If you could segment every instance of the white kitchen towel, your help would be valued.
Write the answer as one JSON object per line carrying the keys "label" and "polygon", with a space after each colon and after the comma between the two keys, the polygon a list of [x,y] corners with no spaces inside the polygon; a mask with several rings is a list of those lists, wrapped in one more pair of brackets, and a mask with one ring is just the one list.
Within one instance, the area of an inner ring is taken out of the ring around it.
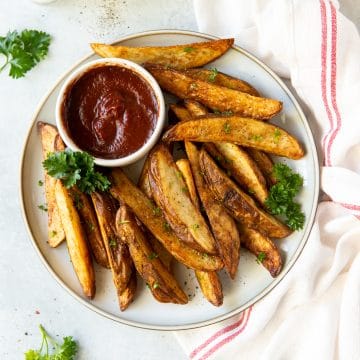
{"label": "white kitchen towel", "polygon": [[180,331],[176,335],[190,359],[259,359],[286,360],[323,359],[360,360],[360,88],[360,37],[354,25],[340,13],[337,2],[324,0],[194,0],[195,10],[200,31],[222,37],[235,37],[236,43],[257,56],[276,71],[281,76],[290,79],[293,88],[307,108],[308,118],[316,139],[321,165],[321,188],[330,200],[321,202],[309,240],[295,266],[272,292],[262,300],[236,317],[218,324],[196,330]]}

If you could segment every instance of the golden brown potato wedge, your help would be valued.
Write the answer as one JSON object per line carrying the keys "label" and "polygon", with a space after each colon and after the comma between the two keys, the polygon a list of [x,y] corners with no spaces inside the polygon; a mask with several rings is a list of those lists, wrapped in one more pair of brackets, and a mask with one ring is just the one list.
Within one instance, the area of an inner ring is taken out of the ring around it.
{"label": "golden brown potato wedge", "polygon": [[102,235],[113,277],[113,281],[118,293],[121,294],[126,288],[131,277],[131,275],[134,270],[132,259],[131,259],[127,245],[119,238],[116,228],[115,219],[117,209],[114,203],[114,201],[108,193],[92,192],[91,197],[95,210]]}
{"label": "golden brown potato wedge", "polygon": [[[219,278],[216,272],[208,272],[196,270],[195,274],[203,294],[206,299],[215,306],[220,306],[223,301],[223,296],[221,283]],[[189,190],[191,200],[192,200],[193,204],[199,208],[199,202],[190,166],[189,159],[181,159],[183,166],[178,166],[179,170],[184,178]],[[194,190],[190,190],[191,188]]]}
{"label": "golden brown potato wedge", "polygon": [[185,121],[193,119],[190,113],[187,109],[180,105],[175,104],[171,104],[170,107],[170,108],[176,116],[180,121]]}
{"label": "golden brown potato wedge", "polygon": [[226,112],[232,112],[240,115],[257,119],[269,119],[281,111],[282,107],[282,103],[273,99],[257,97],[239,91],[216,85],[200,80],[194,79],[183,72],[171,69],[155,66],[147,66],[147,68],[155,78],[163,89],[175,95],[181,99],[190,99],[198,101],[209,108],[215,111]]}
{"label": "golden brown potato wedge", "polygon": [[280,272],[282,268],[282,261],[281,256],[276,246],[270,238],[258,231],[254,229],[249,228],[245,226],[240,226],[240,228],[242,239],[242,245],[255,255],[262,264],[270,273],[275,278]]}
{"label": "golden brown potato wedge", "polygon": [[233,45],[234,39],[221,39],[219,40],[215,40],[181,45],[153,47],[133,47],[108,45],[95,43],[91,44],[92,49],[99,55],[103,57],[117,57],[130,60],[140,64],[149,63],[162,65],[180,69],[184,69],[202,66],[216,59],[222,55]]}
{"label": "golden brown potato wedge", "polygon": [[227,212],[223,206],[218,202],[208,186],[205,182],[199,162],[199,151],[193,143],[187,141],[185,145],[186,152],[190,162],[193,175],[197,189],[199,195],[214,235],[220,255],[224,263],[224,266],[229,275],[232,279],[234,278],[237,270],[240,256],[240,238],[236,224],[232,217]]}
{"label": "golden brown potato wedge", "polygon": [[188,75],[193,78],[211,83],[231,89],[236,90],[255,96],[260,96],[257,90],[245,81],[217,71],[215,68],[211,70],[202,68],[195,69],[190,69],[183,71]]}
{"label": "golden brown potato wedge", "polygon": [[[121,205],[117,215],[117,230],[122,239],[128,246],[136,268],[151,290],[153,294],[161,292],[168,296],[171,302],[179,304],[184,304],[188,302],[188,298],[181,288],[172,274],[168,271],[164,265],[158,258],[153,256],[154,252],[137,223],[133,215],[126,205]],[[162,295],[158,296],[154,295],[156,299],[162,299]]]}
{"label": "golden brown potato wedge", "polygon": [[96,215],[92,203],[89,199],[88,196],[80,191],[77,186],[73,186],[73,187],[69,189],[69,193],[72,198],[74,204],[77,209],[81,219],[86,235],[88,241],[90,245],[91,250],[95,260],[98,264],[106,268],[110,267],[106,250],[101,233]]}
{"label": "golden brown potato wedge", "polygon": [[176,165],[182,175],[189,193],[189,196],[193,204],[196,208],[199,212],[200,211],[200,207],[196,189],[194,181],[192,175],[190,164],[188,159],[180,159],[176,161]]}
{"label": "golden brown potato wedge", "polygon": [[166,142],[178,141],[182,140],[200,142],[229,142],[248,147],[254,148],[277,155],[287,157],[293,159],[299,159],[304,156],[304,151],[296,138],[292,136],[284,130],[274,125],[253,119],[233,116],[227,117],[212,117],[197,119],[179,123],[172,127],[164,134],[163,139]]}
{"label": "golden brown potato wedge", "polygon": [[273,174],[273,162],[269,155],[262,151],[256,149],[248,148],[246,150],[253,159],[257,164],[259,168],[262,172],[267,181],[268,187],[272,186],[276,183],[276,179]]}
{"label": "golden brown potato wedge", "polygon": [[92,299],[95,295],[95,278],[93,265],[90,252],[88,248],[85,232],[81,224],[81,220],[74,204],[66,188],[62,184],[60,180],[57,180],[55,186],[55,196],[62,224],[66,237],[66,241],[71,261],[84,293],[88,298]]}
{"label": "golden brown potato wedge", "polygon": [[215,306],[221,306],[223,302],[223,295],[221,282],[216,272],[195,271],[195,273],[202,292],[204,296],[209,302]]}
{"label": "golden brown potato wedge", "polygon": [[200,166],[207,184],[217,198],[233,217],[239,221],[243,222],[246,226],[263,230],[268,236],[276,238],[282,238],[288,236],[292,231],[284,224],[271,215],[260,209],[252,198],[244,192],[219,168],[211,157],[207,153],[204,149],[201,149],[199,158]]}
{"label": "golden brown potato wedge", "polygon": [[[187,110],[188,110],[190,114],[190,118],[193,117],[198,117],[205,116],[208,112],[205,106],[194,100],[185,99],[184,101],[184,105]],[[183,118],[182,121],[191,120],[189,119]]]}
{"label": "golden brown potato wedge", "polygon": [[219,142],[212,144],[206,144],[206,150],[220,163],[222,167],[226,169],[231,177],[247,192],[252,195],[263,205],[268,196],[268,192],[265,178],[255,162],[244,149],[235,144],[229,143]]}
{"label": "golden brown potato wedge", "polygon": [[134,299],[135,293],[136,293],[137,283],[136,273],[134,270],[131,275],[131,277],[124,291],[119,294],[118,292],[118,294],[119,306],[121,311],[125,311]]}
{"label": "golden brown potato wedge", "polygon": [[[51,247],[57,247],[65,238],[65,233],[61,223],[61,219],[55,197],[55,189],[56,179],[49,176],[45,171],[45,194],[47,206],[48,222],[48,242]],[[65,147],[56,128],[52,125],[38,121],[37,128],[40,134],[42,146],[43,159],[45,159],[49,153],[64,150]]]}
{"label": "golden brown potato wedge", "polygon": [[112,169],[111,175],[112,179],[112,186],[110,190],[111,194],[117,199],[127,204],[138,218],[177,260],[190,268],[208,271],[218,270],[223,267],[223,263],[219,257],[195,250],[179,240],[168,226],[162,214],[154,211],[155,205],[148,197],[130,181],[120,168]]}
{"label": "golden brown potato wedge", "polygon": [[165,218],[172,229],[179,238],[187,244],[197,250],[206,252],[210,254],[215,254],[216,250],[215,241],[203,217],[193,204],[190,198],[188,190],[182,176],[177,167],[167,147],[160,143],[152,152],[151,157],[149,176],[153,197],[158,206],[162,209]]}
{"label": "golden brown potato wedge", "polygon": [[144,192],[147,197],[152,198],[151,186],[150,185],[148,174],[149,174],[150,162],[150,158],[148,155],[145,161],[139,178],[138,183],[139,188]]}

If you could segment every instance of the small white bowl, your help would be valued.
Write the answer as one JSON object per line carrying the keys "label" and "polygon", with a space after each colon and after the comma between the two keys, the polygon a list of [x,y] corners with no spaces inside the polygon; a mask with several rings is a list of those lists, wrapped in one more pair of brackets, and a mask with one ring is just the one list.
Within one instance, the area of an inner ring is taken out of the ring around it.
{"label": "small white bowl", "polygon": [[131,70],[147,82],[154,92],[158,103],[158,115],[154,131],[145,143],[137,150],[135,152],[120,158],[112,159],[107,159],[96,157],[94,157],[94,162],[98,165],[106,167],[122,167],[133,163],[139,160],[147,154],[157,142],[160,136],[165,123],[165,103],[163,94],[158,84],[151,74],[141,66],[128,60],[117,58],[105,58],[88,62],[77,69],[67,78],[61,88],[57,99],[55,113],[56,123],[60,135],[67,147],[75,151],[85,151],[78,147],[69,135],[62,115],[62,106],[66,98],[67,92],[75,83],[79,79],[86,73],[95,67],[104,66],[115,66],[124,67]]}

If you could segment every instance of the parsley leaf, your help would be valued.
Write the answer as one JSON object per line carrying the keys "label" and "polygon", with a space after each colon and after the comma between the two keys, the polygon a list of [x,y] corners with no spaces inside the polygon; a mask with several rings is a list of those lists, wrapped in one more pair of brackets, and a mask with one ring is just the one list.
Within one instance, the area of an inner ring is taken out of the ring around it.
{"label": "parsley leaf", "polygon": [[76,184],[82,192],[89,194],[97,190],[106,191],[111,186],[110,182],[106,176],[96,171],[94,167],[94,158],[86,152],[74,151],[67,149],[63,151],[48,154],[47,158],[43,162],[43,166],[49,175],[57,179],[61,179],[66,188],[70,188]]}
{"label": "parsley leaf", "polygon": [[214,68],[210,70],[210,73],[208,77],[208,81],[210,82],[214,82],[218,74],[218,72],[217,68]]}
{"label": "parsley leaf", "polygon": [[265,204],[270,212],[275,215],[284,215],[286,219],[286,224],[293,230],[298,230],[303,228],[305,220],[305,216],[301,209],[300,204],[294,202],[294,198],[299,192],[303,184],[303,178],[298,174],[293,172],[291,168],[284,164],[279,163],[274,165],[273,170],[273,175],[277,181],[270,189],[268,198],[266,200]]}
{"label": "parsley leaf", "polygon": [[[71,336],[65,337],[63,338],[63,342],[64,343],[60,344],[48,335],[42,325],[39,326],[42,337],[42,343],[40,349],[38,350],[31,349],[25,352],[25,360],[74,360],[77,352],[77,345]],[[50,352],[51,348],[53,348],[53,352],[51,355]]]}
{"label": "parsley leaf", "polygon": [[8,66],[6,65],[10,65],[9,75],[14,78],[18,78],[22,77],[39,62],[46,57],[51,39],[50,35],[44,32],[36,30],[23,30],[20,34],[16,31],[8,32],[5,37],[0,37],[0,53],[5,56],[5,63],[0,68],[0,72]]}
{"label": "parsley leaf", "polygon": [[263,262],[266,258],[266,254],[264,252],[260,252],[257,257],[256,262],[259,264],[263,263]]}
{"label": "parsley leaf", "polygon": [[189,53],[195,50],[193,47],[185,47],[183,50],[184,52]]}

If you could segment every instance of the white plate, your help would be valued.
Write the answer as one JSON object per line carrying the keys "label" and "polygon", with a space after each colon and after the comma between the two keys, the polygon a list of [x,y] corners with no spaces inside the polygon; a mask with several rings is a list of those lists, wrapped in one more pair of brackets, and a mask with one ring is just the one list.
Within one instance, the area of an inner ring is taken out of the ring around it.
{"label": "white plate", "polygon": [[[42,261],[60,285],[88,308],[104,316],[119,322],[144,328],[164,330],[173,330],[194,328],[211,324],[225,319],[246,309],[270,292],[282,279],[293,265],[300,254],[307,240],[314,219],[317,203],[319,187],[319,175],[317,154],[312,135],[306,119],[300,107],[283,82],[266,66],[253,56],[238,47],[233,47],[222,57],[209,65],[229,74],[246,80],[259,90],[262,95],[281,100],[284,105],[282,114],[271,121],[279,124],[300,139],[306,150],[306,156],[297,161],[285,161],[304,177],[304,187],[299,198],[306,216],[306,222],[303,230],[277,242],[280,248],[284,262],[283,270],[274,280],[264,268],[256,263],[254,256],[242,250],[238,274],[235,280],[231,281],[225,274],[221,273],[224,295],[224,304],[218,308],[211,305],[203,298],[194,278],[193,272],[180,265],[176,268],[176,275],[184,289],[191,296],[188,305],[161,304],[155,301],[143,282],[139,281],[138,290],[134,301],[125,312],[120,313],[110,271],[96,267],[96,282],[97,290],[95,300],[90,301],[84,297],[70,262],[65,243],[56,249],[50,248],[46,242],[47,236],[47,215],[37,207],[45,202],[44,189],[38,186],[38,180],[43,178],[41,147],[35,124],[39,120],[54,123],[55,104],[58,92],[66,75],[85,62],[98,58],[95,54],[91,55],[77,64],[55,84],[53,88],[45,97],[34,114],[33,121],[24,145],[20,176],[22,208],[24,217],[32,242]],[[141,46],[182,44],[213,39],[211,36],[193,32],[181,31],[153,31],[125,37],[119,43],[124,45]],[[139,165],[126,169],[132,178],[137,176]]]}

